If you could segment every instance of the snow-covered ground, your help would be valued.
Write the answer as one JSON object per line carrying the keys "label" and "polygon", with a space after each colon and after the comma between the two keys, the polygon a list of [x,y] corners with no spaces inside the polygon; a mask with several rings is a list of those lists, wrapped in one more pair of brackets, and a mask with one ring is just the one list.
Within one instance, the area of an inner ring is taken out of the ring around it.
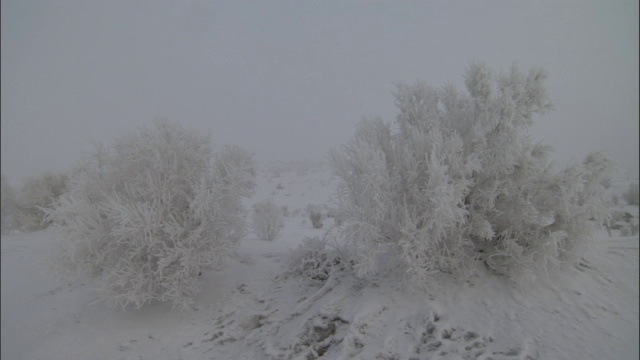
{"label": "snow-covered ground", "polygon": [[[273,172],[263,172],[259,175],[257,193],[246,205],[271,197],[288,211],[280,238],[273,242],[260,241],[251,233],[242,241],[237,256],[229,260],[224,271],[204,273],[205,290],[197,296],[195,309],[181,312],[164,303],[154,303],[137,310],[113,309],[98,301],[93,282],[78,279],[62,281],[50,272],[49,263],[56,253],[58,237],[53,230],[30,233],[3,235],[1,241],[1,287],[2,359],[62,360],[77,359],[405,359],[638,359],[639,257],[639,236],[620,237],[620,230],[602,231],[591,249],[579,263],[551,282],[542,282],[525,289],[516,287],[505,278],[486,273],[481,266],[468,281],[455,281],[442,275],[425,292],[411,292],[401,285],[399,275],[391,273],[365,284],[346,274],[340,274],[324,284],[312,284],[284,273],[289,250],[298,246],[306,237],[321,236],[333,223],[326,218],[324,229],[314,229],[306,213],[308,204],[320,205],[325,213],[330,206],[336,181],[326,169]],[[630,213],[637,222],[638,206],[617,205],[616,210]],[[627,190],[628,180],[613,183],[616,193]]]}

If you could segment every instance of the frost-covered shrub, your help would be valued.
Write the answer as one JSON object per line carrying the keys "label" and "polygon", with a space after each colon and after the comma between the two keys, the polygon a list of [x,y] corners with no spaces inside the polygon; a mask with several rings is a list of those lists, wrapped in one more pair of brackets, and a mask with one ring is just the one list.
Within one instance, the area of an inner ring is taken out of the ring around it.
{"label": "frost-covered shrub", "polygon": [[359,253],[355,267],[358,275],[365,276],[377,271],[380,249],[390,244],[396,247],[397,260],[405,267],[410,284],[424,284],[434,271],[451,272],[464,275],[474,264],[474,251],[484,251],[488,267],[515,277],[552,271],[578,254],[592,230],[607,218],[609,197],[605,190],[614,165],[600,153],[591,154],[581,163],[554,174],[548,161],[549,147],[532,143],[527,133],[535,115],[544,113],[552,107],[543,86],[544,71],[535,69],[524,75],[514,64],[507,73],[495,75],[482,64],[471,64],[465,77],[467,92],[460,92],[453,85],[434,89],[419,81],[413,85],[399,84],[395,93],[396,103],[400,111],[395,124],[385,123],[382,119],[364,120],[358,125],[355,135],[343,148],[332,152],[332,165],[337,176],[342,180],[338,194],[343,221],[342,236]]}
{"label": "frost-covered shrub", "polygon": [[42,175],[31,178],[24,183],[19,192],[16,201],[16,205],[14,213],[13,226],[18,229],[25,231],[33,231],[45,229],[51,224],[51,220],[45,220],[45,214],[44,209],[50,207],[60,196],[66,192],[68,176],[64,174],[56,174],[47,172]]}
{"label": "frost-covered shrub", "polygon": [[225,145],[214,153],[213,163],[213,172],[222,193],[229,194],[225,198],[224,208],[229,214],[233,214],[233,220],[226,223],[229,238],[236,242],[246,234],[247,230],[247,226],[244,214],[245,210],[242,201],[242,197],[247,198],[252,196],[255,192],[257,167],[254,155],[250,152],[236,145]]}
{"label": "frost-covered shrub", "polygon": [[214,155],[213,167],[221,182],[228,190],[241,197],[250,197],[254,193],[256,184],[257,166],[254,155],[250,152],[236,145],[223,145]]}
{"label": "frost-covered shrub", "polygon": [[1,176],[1,207],[0,211],[1,221],[1,231],[3,234],[8,232],[14,228],[13,220],[16,207],[16,196],[15,191],[3,173]]}
{"label": "frost-covered shrub", "polygon": [[269,241],[275,240],[283,226],[283,220],[282,209],[278,207],[272,199],[268,199],[257,203],[254,205],[254,209],[252,225],[252,229],[259,239]]}
{"label": "frost-covered shrub", "polygon": [[616,211],[612,211],[607,219],[604,224],[609,234],[609,236],[613,236],[612,230],[616,230],[620,231],[620,236],[629,236],[634,235],[638,232],[634,232],[637,227],[637,221],[635,224],[633,221],[633,216],[630,212]]}
{"label": "frost-covered shrub", "polygon": [[352,262],[349,257],[350,255],[345,247],[340,247],[335,243],[329,241],[330,237],[326,236],[322,238],[317,237],[307,238],[295,249],[291,251],[287,258],[287,267],[290,274],[296,275],[318,283],[323,283],[328,280],[332,273],[335,269],[344,270],[352,266]]}
{"label": "frost-covered shrub", "polygon": [[173,302],[174,306],[186,307],[192,302],[192,296],[202,289],[197,277],[202,271],[218,267],[224,258],[234,251],[235,244],[246,230],[245,215],[240,196],[250,196],[254,187],[255,164],[249,153],[236,147],[226,147],[214,155],[210,143],[209,137],[166,120],[157,120],[152,128],[143,127],[137,132],[118,137],[111,148],[99,147],[90,160],[71,176],[67,193],[59,198],[47,212],[47,217],[68,239],[62,261],[80,273],[90,276],[99,276],[108,304],[125,306],[130,303],[138,307],[153,300]]}
{"label": "frost-covered shrub", "polygon": [[327,217],[330,218],[334,219],[334,225],[339,227],[340,226],[342,225],[342,217],[339,211],[339,209],[332,208],[327,211]]}
{"label": "frost-covered shrub", "polygon": [[628,224],[620,228],[621,232],[620,235],[623,236],[634,236],[638,234],[640,227],[638,221],[633,221]]}
{"label": "frost-covered shrub", "polygon": [[628,190],[622,195],[624,200],[630,205],[639,205],[639,188],[638,184],[634,183],[632,183],[631,185],[630,183]]}
{"label": "frost-covered shrub", "polygon": [[628,212],[618,211],[613,211],[610,213],[610,217],[609,222],[613,224],[623,221],[623,222],[630,223],[633,218],[632,214]]}
{"label": "frost-covered shrub", "polygon": [[315,205],[309,205],[307,208],[308,214],[309,212],[309,217],[312,223],[313,228],[318,229],[322,228],[323,224],[322,219],[322,214],[319,206]]}

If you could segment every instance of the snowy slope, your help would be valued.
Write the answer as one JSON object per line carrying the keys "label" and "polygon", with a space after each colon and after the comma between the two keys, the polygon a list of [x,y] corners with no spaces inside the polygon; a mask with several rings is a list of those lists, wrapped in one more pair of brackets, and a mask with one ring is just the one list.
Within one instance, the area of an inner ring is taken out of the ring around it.
{"label": "snowy slope", "polygon": [[[205,291],[197,296],[195,309],[182,312],[172,310],[170,304],[155,303],[138,310],[111,309],[100,303],[92,282],[79,279],[62,281],[51,274],[49,263],[56,253],[57,234],[51,230],[25,234],[2,235],[2,277],[2,359],[316,359],[638,359],[638,272],[638,236],[619,238],[619,232],[601,232],[592,248],[577,265],[567,270],[558,280],[523,290],[504,278],[490,274],[481,266],[469,281],[456,281],[442,274],[425,292],[410,292],[402,286],[400,274],[390,272],[367,284],[343,272],[323,284],[313,284],[285,274],[285,265],[290,253],[305,237],[320,236],[333,222],[326,218],[324,229],[313,229],[306,213],[307,204],[329,207],[336,182],[325,169],[260,174],[257,192],[247,206],[270,196],[288,212],[281,236],[274,242],[260,241],[251,233],[243,240],[236,256],[223,271],[204,274]],[[619,205],[620,210],[632,213],[637,222],[639,208]],[[621,181],[613,186],[624,191],[629,182]]]}

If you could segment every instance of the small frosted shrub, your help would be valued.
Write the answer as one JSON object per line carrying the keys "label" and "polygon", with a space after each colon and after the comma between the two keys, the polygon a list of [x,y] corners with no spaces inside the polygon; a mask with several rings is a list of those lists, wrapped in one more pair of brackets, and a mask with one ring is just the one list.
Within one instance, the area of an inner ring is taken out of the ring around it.
{"label": "small frosted shrub", "polygon": [[615,206],[619,205],[619,197],[617,195],[613,195],[611,200],[613,205]]}
{"label": "small frosted shrub", "polygon": [[330,218],[334,219],[334,225],[339,227],[340,226],[342,225],[342,216],[339,211],[338,209],[332,208],[327,211],[327,217]]}
{"label": "small frosted shrub", "polygon": [[166,301],[184,309],[193,303],[193,296],[201,290],[199,275],[205,270],[219,268],[226,257],[234,252],[236,243],[246,231],[245,214],[240,197],[250,196],[255,186],[255,164],[250,153],[234,146],[224,147],[214,154],[208,137],[197,131],[184,129],[178,124],[163,120],[155,120],[153,128],[142,127],[139,131],[116,138],[112,147],[98,147],[92,157],[71,176],[68,192],[58,199],[46,215],[67,239],[61,261],[82,275],[99,278],[105,298],[110,305],[121,305],[124,309],[129,303],[139,307],[153,300]]}
{"label": "small frosted shrub", "polygon": [[288,257],[287,267],[290,274],[296,275],[320,284],[326,282],[335,270],[344,270],[352,267],[352,261],[349,260],[349,255],[345,248],[329,242],[328,237],[321,238],[317,237],[303,239],[303,243],[299,245],[296,249],[292,250]]}
{"label": "small frosted shrub", "polygon": [[257,203],[254,205],[254,209],[252,225],[252,229],[259,239],[267,241],[274,241],[278,236],[283,226],[283,220],[282,209],[275,204],[271,198]]}
{"label": "small frosted shrub", "polygon": [[628,224],[624,226],[621,227],[621,236],[634,236],[638,234],[639,230],[639,225],[638,221],[633,221]]}
{"label": "small frosted shrub", "polygon": [[0,211],[1,221],[1,231],[3,234],[8,232],[14,229],[14,225],[13,221],[16,208],[16,194],[14,189],[11,185],[6,178],[4,174],[1,174],[1,207]]}
{"label": "small frosted shrub", "polygon": [[314,229],[318,229],[322,228],[323,224],[322,219],[322,214],[319,206],[315,205],[309,205],[307,209],[309,214],[309,217],[312,223],[312,225]]}
{"label": "small frosted shrub", "polygon": [[624,200],[630,205],[639,205],[639,188],[638,184],[632,182],[629,186],[628,190],[622,195]]}
{"label": "small frosted shrub", "polygon": [[212,164],[213,172],[222,193],[226,194],[224,202],[224,208],[228,213],[231,218],[224,227],[228,227],[227,235],[234,243],[239,241],[242,237],[246,235],[248,227],[245,216],[246,212],[241,198],[250,198],[255,192],[257,171],[257,167],[254,154],[245,149],[235,145],[224,145],[213,153],[213,159]]}
{"label": "small frosted shrub", "polygon": [[25,231],[34,231],[44,229],[51,225],[51,220],[45,220],[45,208],[49,208],[60,196],[66,192],[67,186],[68,176],[64,174],[56,174],[47,172],[42,175],[31,178],[26,181],[18,194],[15,208],[13,221],[16,228]]}
{"label": "small frosted shrub", "polygon": [[212,165],[214,172],[226,189],[241,197],[249,197],[254,194],[256,185],[257,167],[254,154],[236,145],[225,145],[214,152]]}

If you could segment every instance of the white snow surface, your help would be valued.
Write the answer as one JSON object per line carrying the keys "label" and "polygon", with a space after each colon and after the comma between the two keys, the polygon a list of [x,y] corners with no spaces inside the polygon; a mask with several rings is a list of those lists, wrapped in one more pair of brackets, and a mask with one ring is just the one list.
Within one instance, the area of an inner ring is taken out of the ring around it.
{"label": "white snow surface", "polygon": [[[260,173],[256,195],[247,202],[247,206],[269,197],[288,210],[284,229],[274,242],[261,241],[251,232],[242,240],[237,256],[229,260],[225,269],[202,274],[205,290],[196,297],[196,307],[185,311],[173,310],[170,304],[152,303],[139,310],[111,308],[100,302],[95,280],[59,279],[49,269],[49,263],[55,258],[60,237],[52,230],[4,235],[1,240],[1,341],[2,360],[139,359],[472,359],[638,359],[639,310],[639,236],[622,237],[604,230],[578,264],[568,269],[558,278],[522,288],[503,277],[488,273],[481,264],[469,280],[458,281],[444,275],[436,277],[425,291],[409,291],[401,283],[401,277],[393,272],[361,282],[345,271],[320,286],[284,273],[288,253],[307,237],[320,236],[333,224],[331,219],[325,219],[324,229],[313,229],[305,209],[310,204],[332,207],[331,199],[337,183],[327,169]],[[631,212],[638,220],[638,207],[618,205],[619,210]],[[614,182],[614,190],[621,192],[627,189],[628,181]]]}

